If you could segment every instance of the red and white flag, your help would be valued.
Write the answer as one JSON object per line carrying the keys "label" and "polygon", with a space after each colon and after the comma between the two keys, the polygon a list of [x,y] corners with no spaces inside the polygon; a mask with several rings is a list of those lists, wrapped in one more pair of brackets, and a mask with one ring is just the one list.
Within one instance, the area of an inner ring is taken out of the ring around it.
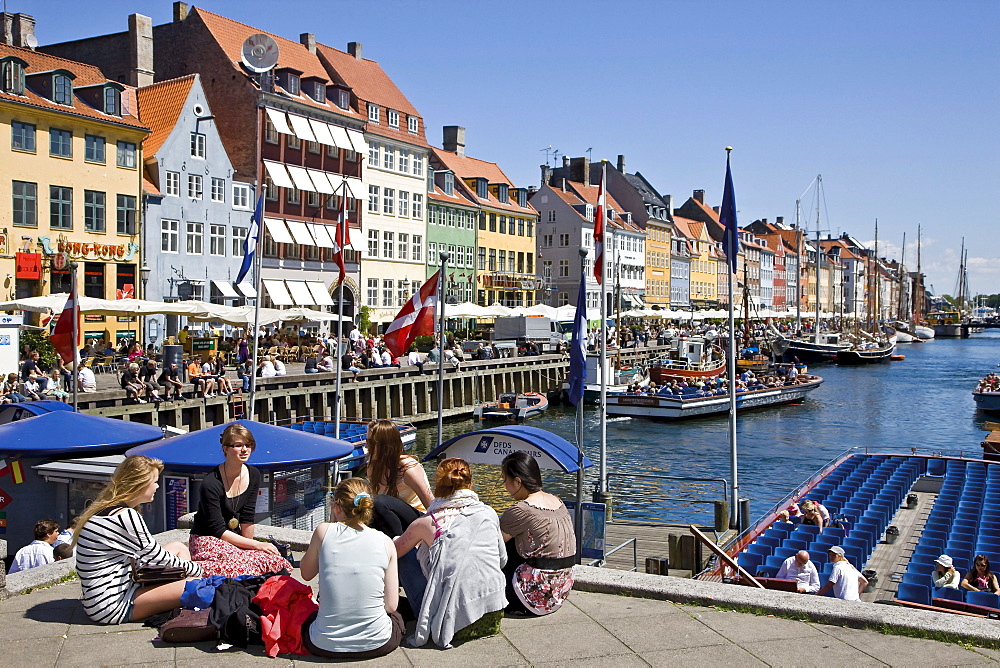
{"label": "red and white flag", "polygon": [[594,216],[594,232],[593,232],[595,251],[594,264],[594,274],[598,284],[603,284],[603,254],[604,246],[603,242],[605,221],[605,205],[606,201],[605,188],[605,168],[602,168],[597,200],[597,204]]}
{"label": "red and white flag", "polygon": [[341,199],[341,205],[335,234],[333,254],[339,269],[339,277],[337,283],[338,286],[345,280],[346,274],[346,270],[343,250],[351,244],[349,230],[349,225],[347,205],[347,189],[345,185]]}
{"label": "red and white flag", "polygon": [[393,357],[400,357],[405,355],[409,347],[417,336],[434,334],[434,320],[440,271],[438,271],[424,283],[411,299],[399,312],[394,320],[387,329],[383,337],[384,343]]}
{"label": "red and white flag", "polygon": [[[50,341],[64,363],[76,362],[80,344],[79,340],[80,332],[80,314],[77,290],[75,282],[71,288],[63,310],[50,337]],[[74,326],[77,334],[74,341]]]}

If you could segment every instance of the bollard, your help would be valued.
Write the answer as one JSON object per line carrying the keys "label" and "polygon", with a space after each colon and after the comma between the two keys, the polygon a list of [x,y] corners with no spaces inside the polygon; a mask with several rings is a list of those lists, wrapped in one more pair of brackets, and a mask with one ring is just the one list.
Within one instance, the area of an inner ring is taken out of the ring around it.
{"label": "bollard", "polygon": [[746,498],[739,498],[739,530],[741,533],[750,526],[750,500]]}
{"label": "bollard", "polygon": [[669,559],[665,557],[647,557],[645,561],[645,570],[646,574],[669,575]]}
{"label": "bollard", "polygon": [[606,504],[605,521],[610,523],[612,520],[612,516],[613,496],[610,491],[603,493],[596,489],[594,490],[593,497],[593,502]]}
{"label": "bollard", "polygon": [[724,500],[716,500],[714,506],[715,513],[714,518],[714,529],[716,533],[724,533],[729,527],[729,517],[730,513],[729,508],[729,503]]}

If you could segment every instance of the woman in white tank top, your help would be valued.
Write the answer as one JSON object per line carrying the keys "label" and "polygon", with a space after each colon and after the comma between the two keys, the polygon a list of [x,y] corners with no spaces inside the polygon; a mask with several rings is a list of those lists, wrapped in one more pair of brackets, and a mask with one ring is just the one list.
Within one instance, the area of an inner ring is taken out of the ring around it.
{"label": "woman in white tank top", "polygon": [[341,482],[335,490],[333,512],[337,523],[323,523],[317,527],[300,565],[302,577],[307,581],[319,576],[319,610],[304,623],[302,634],[304,644],[313,655],[341,659],[372,659],[389,654],[400,645],[404,629],[403,621],[396,609],[398,602],[398,578],[395,546],[386,535],[368,526],[374,504],[367,484],[362,478],[351,478]]}

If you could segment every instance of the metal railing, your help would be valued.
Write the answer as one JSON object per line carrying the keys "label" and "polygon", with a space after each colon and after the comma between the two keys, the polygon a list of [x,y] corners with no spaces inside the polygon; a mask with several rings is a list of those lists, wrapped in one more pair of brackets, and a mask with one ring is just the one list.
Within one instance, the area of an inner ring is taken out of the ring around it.
{"label": "metal railing", "polygon": [[602,559],[596,559],[587,564],[590,566],[603,566],[606,562],[608,557],[614,554],[628,545],[631,544],[633,549],[633,566],[628,572],[638,572],[638,566],[637,543],[637,538],[634,537],[629,539],[607,552]]}

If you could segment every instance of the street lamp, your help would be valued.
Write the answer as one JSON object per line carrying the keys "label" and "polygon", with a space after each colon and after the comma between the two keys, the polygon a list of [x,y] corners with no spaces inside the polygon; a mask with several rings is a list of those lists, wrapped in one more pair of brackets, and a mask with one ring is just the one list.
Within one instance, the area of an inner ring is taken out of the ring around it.
{"label": "street lamp", "polygon": [[[147,286],[151,270],[148,266],[145,259],[139,271],[142,284],[142,299],[147,299]],[[147,329],[147,320],[145,316],[142,316],[143,328],[143,345],[147,344],[148,340]]]}

